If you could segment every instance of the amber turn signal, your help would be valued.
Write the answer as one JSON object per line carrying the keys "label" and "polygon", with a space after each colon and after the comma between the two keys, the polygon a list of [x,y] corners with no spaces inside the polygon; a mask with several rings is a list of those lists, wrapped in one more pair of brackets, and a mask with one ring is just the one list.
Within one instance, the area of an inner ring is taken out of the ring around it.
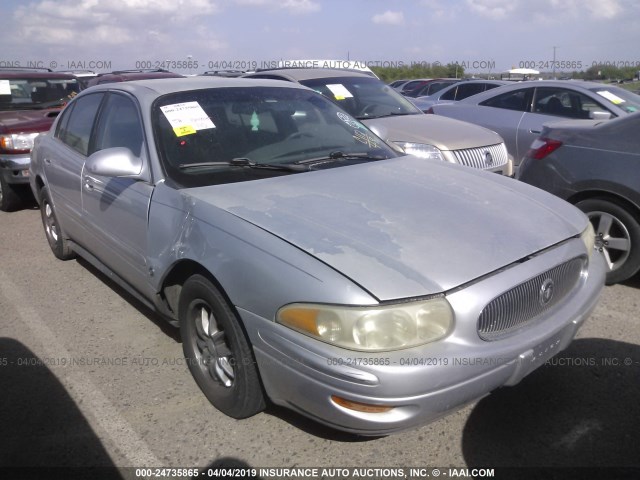
{"label": "amber turn signal", "polygon": [[393,409],[395,407],[389,406],[368,404],[352,401],[333,395],[331,397],[332,401],[338,405],[351,410],[368,413],[382,413],[387,412]]}

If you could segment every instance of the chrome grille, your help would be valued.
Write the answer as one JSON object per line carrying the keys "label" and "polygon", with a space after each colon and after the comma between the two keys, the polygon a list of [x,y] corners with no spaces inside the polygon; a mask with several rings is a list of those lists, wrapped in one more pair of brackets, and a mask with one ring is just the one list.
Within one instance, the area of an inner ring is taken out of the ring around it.
{"label": "chrome grille", "polygon": [[[508,161],[508,156],[505,143],[493,145],[477,148],[455,150],[452,152],[455,156],[458,162],[463,165],[480,169],[491,169],[505,165]],[[487,153],[490,154],[491,161],[487,161],[489,160]]]}
{"label": "chrome grille", "polygon": [[[586,267],[586,257],[578,257],[557,266],[515,287],[492,300],[481,312],[478,322],[478,333],[482,339],[490,341],[505,337],[519,329],[534,322],[542,314],[563,300],[574,288],[578,282],[582,272]],[[551,287],[551,295],[548,294]]]}

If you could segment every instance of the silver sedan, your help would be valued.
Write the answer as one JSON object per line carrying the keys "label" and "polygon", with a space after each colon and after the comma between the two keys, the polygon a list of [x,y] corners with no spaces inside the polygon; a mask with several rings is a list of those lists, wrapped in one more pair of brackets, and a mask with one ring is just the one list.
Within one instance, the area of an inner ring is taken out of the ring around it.
{"label": "silver sedan", "polygon": [[419,426],[503,386],[516,383],[567,346],[595,306],[603,286],[605,267],[601,256],[592,255],[595,237],[586,215],[553,195],[506,177],[443,162],[399,155],[367,128],[319,93],[288,82],[200,77],[126,82],[90,88],[75,97],[57,118],[49,134],[38,136],[31,165],[31,188],[39,200],[45,235],[54,255],[63,260],[80,255],[180,330],[186,363],[203,393],[221,412],[239,419],[261,412],[268,399],[335,428],[367,435],[385,434]]}
{"label": "silver sedan", "polygon": [[568,118],[586,120],[591,119],[602,120],[623,116],[640,110],[640,96],[615,86],[598,83],[578,81],[548,81],[519,82],[487,91],[452,104],[433,105],[427,112],[475,123],[497,132],[505,141],[509,153],[513,157],[516,170],[532,142],[540,135],[543,125]]}
{"label": "silver sedan", "polygon": [[496,80],[469,80],[459,82],[449,86],[431,95],[424,96],[420,96],[411,100],[420,110],[425,111],[430,107],[436,104],[455,102],[497,87],[510,84],[506,81]]}

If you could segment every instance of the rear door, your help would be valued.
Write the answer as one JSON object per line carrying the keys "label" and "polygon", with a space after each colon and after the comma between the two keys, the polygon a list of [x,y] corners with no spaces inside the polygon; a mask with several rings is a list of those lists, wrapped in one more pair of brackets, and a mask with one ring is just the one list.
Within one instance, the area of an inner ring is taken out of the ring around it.
{"label": "rear door", "polygon": [[100,92],[95,94],[85,95],[78,98],[63,111],[57,125],[53,141],[47,142],[47,147],[43,154],[42,160],[53,203],[58,213],[59,220],[62,228],[70,237],[79,242],[84,238],[84,231],[81,220],[82,215],[81,194],[81,177],[83,166],[89,152],[92,131],[104,94]]}
{"label": "rear door", "polygon": [[479,124],[496,132],[504,139],[508,151],[514,158],[516,166],[520,163],[518,139],[518,132],[522,120],[525,114],[529,109],[534,90],[533,86],[510,91],[496,96],[486,100],[480,104],[481,108],[475,109],[477,120],[471,119],[467,120]]}

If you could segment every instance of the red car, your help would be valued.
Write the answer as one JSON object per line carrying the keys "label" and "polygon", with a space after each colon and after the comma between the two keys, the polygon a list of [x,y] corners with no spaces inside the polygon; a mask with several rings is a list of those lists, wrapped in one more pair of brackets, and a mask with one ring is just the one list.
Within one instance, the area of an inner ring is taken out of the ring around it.
{"label": "red car", "polygon": [[184,77],[184,76],[176,73],[161,69],[151,69],[149,70],[125,70],[115,71],[108,73],[101,73],[87,82],[87,88],[91,86],[107,83],[121,82],[126,81],[161,78],[175,78]]}
{"label": "red car", "polygon": [[9,211],[18,208],[25,197],[30,197],[31,193],[28,187],[30,156],[34,138],[41,133],[48,131],[53,121],[67,101],[80,91],[78,80],[72,75],[54,72],[47,69],[30,69],[17,67],[15,68],[0,68],[0,210]]}

